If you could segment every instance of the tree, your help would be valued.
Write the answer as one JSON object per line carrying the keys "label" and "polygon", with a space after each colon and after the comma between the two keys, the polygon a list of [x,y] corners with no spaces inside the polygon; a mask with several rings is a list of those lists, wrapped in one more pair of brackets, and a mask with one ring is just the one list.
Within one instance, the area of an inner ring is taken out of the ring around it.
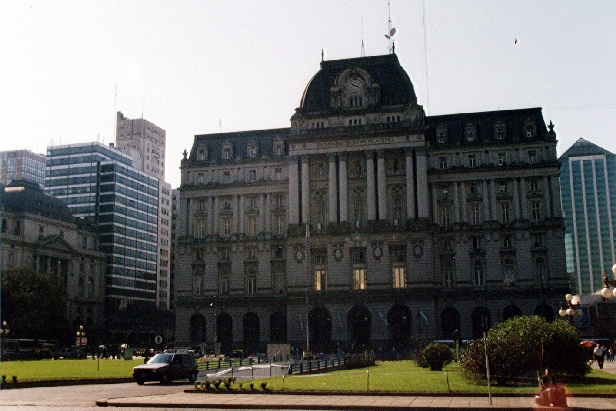
{"label": "tree", "polygon": [[32,269],[24,267],[7,268],[2,271],[2,286],[1,301],[2,319],[8,322],[11,332],[11,337],[20,338],[51,339],[61,339],[68,330],[66,320],[67,298],[62,278],[51,273],[40,273]]}
{"label": "tree", "polygon": [[[580,336],[578,330],[566,322],[559,320],[549,323],[542,316],[523,316],[512,318],[493,327],[489,332],[486,338],[486,344],[490,366],[490,373],[499,384],[504,384],[520,377],[534,377],[541,368],[549,368],[553,374],[577,376],[582,376],[590,371],[587,356],[580,344]],[[468,346],[461,360],[460,364],[466,377],[475,380],[482,380],[486,378],[485,354],[483,340],[477,340]]]}

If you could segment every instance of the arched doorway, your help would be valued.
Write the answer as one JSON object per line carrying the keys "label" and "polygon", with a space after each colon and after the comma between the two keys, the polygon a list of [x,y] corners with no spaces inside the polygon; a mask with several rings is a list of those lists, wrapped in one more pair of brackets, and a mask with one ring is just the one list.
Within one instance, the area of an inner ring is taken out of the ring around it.
{"label": "arched doorway", "polygon": [[260,322],[259,318],[257,314],[253,312],[249,312],[244,315],[243,320],[244,346],[244,352],[247,354],[254,354],[258,352],[259,345],[260,341]]}
{"label": "arched doorway", "polygon": [[331,314],[325,307],[319,306],[310,311],[309,316],[310,342],[312,352],[328,352],[331,339],[332,327]]}
{"label": "arched doorway", "polygon": [[472,325],[473,339],[477,339],[482,337],[484,329],[487,331],[491,328],[491,318],[489,310],[485,307],[475,307],[472,312]]}
{"label": "arched doorway", "polygon": [[359,352],[363,352],[370,347],[371,333],[371,315],[368,309],[363,306],[354,306],[349,312],[347,318],[347,322],[349,329],[349,333],[351,336],[351,340],[354,345],[353,351]]}
{"label": "arched doorway", "polygon": [[392,347],[397,351],[405,352],[409,350],[410,346],[412,325],[412,314],[410,310],[406,305],[396,304],[388,311],[387,318],[390,340]]}
{"label": "arched doorway", "polygon": [[192,345],[197,345],[203,342],[206,342],[206,322],[205,317],[201,314],[193,314],[190,319],[190,340]]}
{"label": "arched doorway", "polygon": [[286,315],[280,311],[275,311],[270,317],[270,339],[272,343],[285,343],[287,340],[287,319]]}
{"label": "arched doorway", "polygon": [[217,314],[217,337],[218,341],[221,345],[221,352],[226,354],[230,354],[233,349],[233,322],[232,318],[229,314],[225,313]]}
{"label": "arched doorway", "polygon": [[553,322],[555,318],[555,314],[553,310],[549,305],[545,304],[536,307],[534,311],[534,315],[536,315],[541,316],[545,318],[547,322]]}
{"label": "arched doorway", "polygon": [[454,340],[454,331],[458,330],[458,332],[461,332],[461,320],[459,311],[453,307],[448,307],[443,310],[441,314],[441,318],[442,338],[446,340]]}
{"label": "arched doorway", "polygon": [[508,305],[503,311],[503,321],[505,321],[511,318],[522,316],[522,312],[520,308],[512,304]]}

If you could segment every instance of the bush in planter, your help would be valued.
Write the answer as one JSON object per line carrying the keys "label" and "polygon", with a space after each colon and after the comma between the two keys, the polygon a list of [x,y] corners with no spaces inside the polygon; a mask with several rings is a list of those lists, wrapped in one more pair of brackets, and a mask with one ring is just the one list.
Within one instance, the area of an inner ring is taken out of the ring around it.
{"label": "bush in planter", "polygon": [[447,345],[438,343],[433,343],[426,346],[421,352],[421,357],[424,362],[429,366],[431,371],[438,371],[442,370],[444,366],[450,363],[453,359],[453,357],[450,349]]}

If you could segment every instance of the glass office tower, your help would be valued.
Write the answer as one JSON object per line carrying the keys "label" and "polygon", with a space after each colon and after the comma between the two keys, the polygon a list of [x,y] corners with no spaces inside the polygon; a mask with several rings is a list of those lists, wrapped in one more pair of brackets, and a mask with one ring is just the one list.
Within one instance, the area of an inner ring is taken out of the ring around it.
{"label": "glass office tower", "polygon": [[611,267],[616,261],[614,224],[616,220],[616,177],[616,155],[580,137],[559,159],[561,163],[560,174],[562,205],[566,228],[565,241],[568,271],[574,291],[580,294],[589,294],[599,291],[603,288],[602,275],[605,270],[609,279],[612,279]]}
{"label": "glass office tower", "polygon": [[46,192],[64,200],[76,216],[92,220],[97,226],[100,250],[107,253],[106,293],[107,306],[110,310],[125,308],[131,300],[156,304],[158,206],[159,186],[157,179],[132,167],[132,157],[109,146],[96,142],[51,147],[47,148],[46,182]]}

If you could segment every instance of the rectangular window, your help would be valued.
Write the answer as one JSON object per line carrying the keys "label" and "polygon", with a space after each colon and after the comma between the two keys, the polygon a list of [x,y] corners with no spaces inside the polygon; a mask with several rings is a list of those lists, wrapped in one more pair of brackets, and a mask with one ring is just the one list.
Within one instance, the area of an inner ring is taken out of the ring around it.
{"label": "rectangular window", "polygon": [[530,180],[529,189],[532,191],[539,191],[539,181],[535,179],[531,179],[533,180]]}
{"label": "rectangular window", "polygon": [[474,286],[484,286],[485,282],[484,274],[482,265],[480,262],[476,262],[473,266],[473,282]]}
{"label": "rectangular window", "polygon": [[505,163],[505,153],[498,153],[498,164],[499,166],[503,166]]}
{"label": "rectangular window", "polygon": [[197,275],[193,276],[193,294],[196,295],[202,295],[203,293],[203,276],[201,275]]}
{"label": "rectangular window", "polygon": [[404,194],[394,194],[392,201],[392,209],[393,225],[396,226],[403,225],[405,222],[405,209]]}
{"label": "rectangular window", "polygon": [[469,168],[475,168],[477,165],[476,155],[475,154],[472,154],[468,155],[468,160]]}
{"label": "rectangular window", "polygon": [[249,169],[248,180],[250,182],[256,182],[256,171],[255,169],[251,169],[250,171]]}
{"label": "rectangular window", "polygon": [[276,233],[279,235],[284,234],[284,221],[282,216],[277,216],[276,221]]}
{"label": "rectangular window", "polygon": [[248,156],[253,158],[257,156],[257,150],[256,146],[252,145],[248,147]]}
{"label": "rectangular window", "polygon": [[256,197],[252,196],[247,198],[248,200],[248,204],[247,206],[248,210],[255,209],[257,208],[257,201]]}
{"label": "rectangular window", "polygon": [[205,235],[205,219],[201,219],[197,220],[197,238],[203,238]]}
{"label": "rectangular window", "polygon": [[397,266],[393,266],[393,288],[405,288],[406,284],[406,267]]}
{"label": "rectangular window", "polygon": [[229,280],[228,276],[224,275],[226,276],[222,276],[220,280],[220,289],[219,293],[222,295],[228,295],[230,292]]}
{"label": "rectangular window", "polygon": [[477,225],[481,224],[481,205],[476,203],[472,204],[471,204],[470,210],[471,214],[471,224],[473,225]]}
{"label": "rectangular window", "polygon": [[256,218],[251,216],[251,217],[248,218],[248,235],[251,236],[255,236],[256,234]]}
{"label": "rectangular window", "polygon": [[365,264],[366,262],[366,252],[364,248],[353,248],[351,251],[352,264]]}
{"label": "rectangular window", "polygon": [[482,241],[481,237],[477,236],[473,236],[475,237],[472,237],[472,246],[474,250],[480,250],[482,247]]}
{"label": "rectangular window", "polygon": [[230,236],[231,232],[231,228],[230,219],[226,218],[221,220],[221,229],[222,235],[226,237]]}
{"label": "rectangular window", "polygon": [[315,269],[314,274],[314,288],[317,292],[318,291],[326,290],[326,270],[324,269]]}
{"label": "rectangular window", "polygon": [[356,290],[364,290],[367,288],[366,279],[366,272],[365,268],[355,268],[357,269],[353,269],[353,289]]}
{"label": "rectangular window", "polygon": [[439,160],[439,168],[442,169],[446,169],[447,167],[447,157],[440,157]]}
{"label": "rectangular window", "polygon": [[502,203],[500,204],[501,208],[501,222],[505,224],[510,223],[510,204],[508,203]]}
{"label": "rectangular window", "polygon": [[247,277],[247,288],[246,290],[247,294],[255,294],[257,291],[257,280],[255,275],[250,273]]}
{"label": "rectangular window", "polygon": [[534,164],[536,161],[536,151],[534,150],[532,150],[528,152],[528,161],[530,164]]}
{"label": "rectangular window", "polygon": [[532,220],[536,222],[540,220],[541,218],[541,202],[537,201],[533,201],[531,204],[531,214]]}
{"label": "rectangular window", "polygon": [[507,183],[505,182],[500,182],[499,185],[498,192],[501,193],[507,193],[508,191]]}
{"label": "rectangular window", "polygon": [[440,210],[441,224],[441,225],[446,227],[451,225],[451,221],[450,210],[448,206],[442,206]]}
{"label": "rectangular window", "polygon": [[444,287],[450,288],[454,286],[454,279],[453,270],[449,267],[444,267],[443,270],[443,283]]}

